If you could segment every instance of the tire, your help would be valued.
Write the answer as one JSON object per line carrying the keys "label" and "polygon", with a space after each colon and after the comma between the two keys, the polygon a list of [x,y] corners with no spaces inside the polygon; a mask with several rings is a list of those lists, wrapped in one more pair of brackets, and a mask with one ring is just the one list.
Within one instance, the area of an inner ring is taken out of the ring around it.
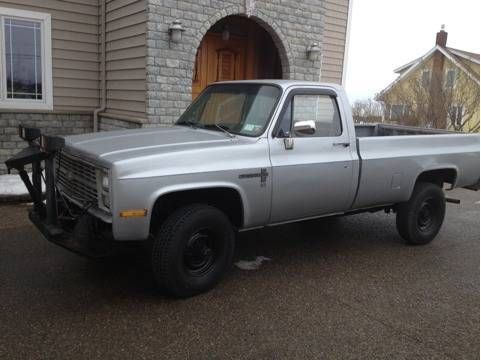
{"label": "tire", "polygon": [[409,201],[398,205],[397,210],[396,224],[398,232],[407,243],[413,245],[423,245],[431,242],[438,233],[442,225],[444,219],[446,206],[444,193],[441,187],[432,183],[420,182],[415,185],[413,192]]}
{"label": "tire", "polygon": [[155,279],[160,287],[172,296],[181,298],[193,296],[209,290],[217,284],[231,265],[235,246],[235,237],[233,227],[225,214],[216,208],[201,204],[195,204],[180,208],[167,218],[160,228],[153,241],[152,252],[152,268]]}

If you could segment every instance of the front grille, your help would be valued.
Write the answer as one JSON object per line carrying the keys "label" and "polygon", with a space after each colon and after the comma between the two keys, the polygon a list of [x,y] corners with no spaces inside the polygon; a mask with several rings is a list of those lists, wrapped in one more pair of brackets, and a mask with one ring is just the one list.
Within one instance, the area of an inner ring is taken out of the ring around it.
{"label": "front grille", "polygon": [[68,197],[79,202],[84,205],[97,206],[98,202],[98,195],[96,175],[96,167],[88,162],[84,161],[77,157],[64,152],[58,154],[56,164],[56,175],[57,185],[60,191]]}

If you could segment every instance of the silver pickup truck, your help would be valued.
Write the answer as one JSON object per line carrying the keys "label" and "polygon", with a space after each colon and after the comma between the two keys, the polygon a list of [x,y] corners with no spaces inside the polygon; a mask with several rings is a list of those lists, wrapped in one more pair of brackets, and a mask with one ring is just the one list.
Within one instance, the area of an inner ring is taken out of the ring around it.
{"label": "silver pickup truck", "polygon": [[[17,168],[35,201],[29,217],[48,240],[82,254],[97,256],[108,254],[118,243],[136,240],[149,245],[152,270],[159,285],[173,296],[191,296],[212,288],[231,265],[236,232],[320,217],[353,214],[365,211],[395,211],[398,233],[408,244],[426,244],[436,236],[444,220],[445,208],[444,183],[454,187],[479,188],[479,135],[387,125],[354,125],[348,99],[339,85],[308,82],[263,80],[216,83],[208,87],[172,126],[96,133],[61,138],[43,135],[36,129],[20,127],[20,135],[30,143],[29,147],[7,162],[8,168]],[[31,183],[23,167],[32,163],[33,179]],[[45,201],[40,174],[45,171]]]}

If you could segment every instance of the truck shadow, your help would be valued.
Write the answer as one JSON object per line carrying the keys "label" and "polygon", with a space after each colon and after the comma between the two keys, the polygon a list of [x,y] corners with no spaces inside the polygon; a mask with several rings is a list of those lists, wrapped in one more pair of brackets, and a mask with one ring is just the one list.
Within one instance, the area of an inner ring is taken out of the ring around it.
{"label": "truck shadow", "polygon": [[325,257],[340,252],[347,252],[351,249],[361,247],[367,253],[380,247],[399,246],[402,242],[396,231],[393,217],[387,217],[383,214],[364,214],[347,217],[340,217],[326,218],[268,228],[251,232],[241,233],[238,239],[236,257],[242,258],[260,255],[276,257],[280,261],[286,257],[291,258],[299,254],[303,261],[310,257],[315,258],[319,256]]}
{"label": "truck shadow", "polygon": [[[397,234],[393,219],[384,215],[368,214],[354,216],[315,220],[240,233],[237,238],[234,263],[240,260],[253,260],[258,256],[263,256],[270,259],[269,264],[261,267],[260,272],[277,272],[279,267],[297,272],[297,267],[311,266],[315,269],[322,263],[327,264],[336,262],[341,257],[348,258],[353,250],[358,256],[371,257],[387,248],[396,248],[405,246]],[[84,280],[91,286],[105,289],[109,287],[111,295],[119,290],[124,296],[157,297],[163,294],[157,290],[150,268],[150,259],[142,248],[133,246],[124,254],[100,261],[89,261],[89,265],[85,267]],[[237,281],[242,281],[245,276],[257,276],[250,272],[241,271],[234,265],[226,280],[231,284]]]}

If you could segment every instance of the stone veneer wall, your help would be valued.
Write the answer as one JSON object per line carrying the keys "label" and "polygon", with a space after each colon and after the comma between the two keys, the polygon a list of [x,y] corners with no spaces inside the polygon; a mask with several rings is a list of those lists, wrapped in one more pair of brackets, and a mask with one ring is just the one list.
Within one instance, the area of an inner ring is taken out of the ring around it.
{"label": "stone veneer wall", "polygon": [[[245,15],[249,12],[250,18],[265,28],[271,35],[279,51],[283,69],[283,78],[318,81],[320,77],[321,58],[313,61],[307,59],[306,50],[311,43],[322,44],[324,4],[323,0],[286,0],[282,1],[250,0],[148,0],[147,10],[147,117],[150,124],[166,124],[175,121],[191,101],[192,74],[197,49],[203,37],[211,26],[224,17],[231,15]],[[175,44],[169,40],[168,27],[176,19],[180,19],[185,30],[181,42]],[[246,10],[246,5],[251,7]]]}
{"label": "stone veneer wall", "polygon": [[0,174],[6,174],[6,168],[4,161],[26,146],[26,142],[19,138],[18,133],[18,125],[22,125],[40,128],[44,134],[78,134],[92,131],[92,114],[53,113],[32,113],[10,112],[2,112],[0,115]]}

